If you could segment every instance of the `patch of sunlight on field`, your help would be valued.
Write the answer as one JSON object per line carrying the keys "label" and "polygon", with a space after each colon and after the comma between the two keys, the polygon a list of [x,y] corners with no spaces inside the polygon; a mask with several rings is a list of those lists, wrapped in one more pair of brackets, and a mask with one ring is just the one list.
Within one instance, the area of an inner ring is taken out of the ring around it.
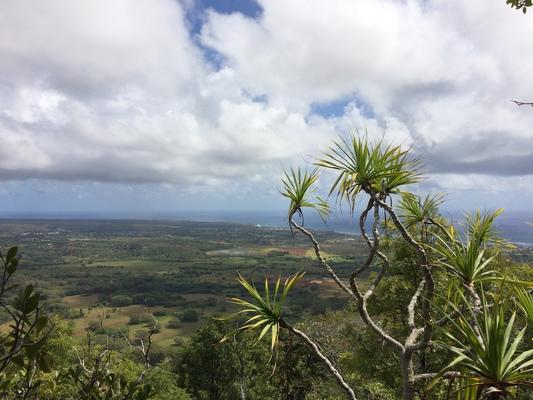
{"label": "patch of sunlight on field", "polygon": [[95,294],[93,295],[81,295],[65,296],[62,300],[68,305],[72,308],[87,308],[94,304],[98,303],[99,296]]}
{"label": "patch of sunlight on field", "polygon": [[94,261],[90,263],[87,263],[87,267],[98,268],[122,268],[140,270],[162,270],[175,269],[179,267],[177,261],[171,260],[167,261],[163,260],[103,260],[101,261]]}

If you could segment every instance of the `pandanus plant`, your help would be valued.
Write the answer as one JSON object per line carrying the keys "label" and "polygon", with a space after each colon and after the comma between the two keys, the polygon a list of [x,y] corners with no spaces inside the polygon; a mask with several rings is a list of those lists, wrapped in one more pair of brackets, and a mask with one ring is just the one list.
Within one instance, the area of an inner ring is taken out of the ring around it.
{"label": "pandanus plant", "polygon": [[[522,286],[517,286],[515,290],[515,302],[522,311],[526,321],[530,330],[533,328],[533,293],[531,288],[527,289]],[[533,343],[533,336],[529,338],[531,343]],[[529,282],[529,287],[533,286],[533,282]]]}
{"label": "pandanus plant", "polygon": [[277,279],[272,292],[268,280],[265,276],[264,287],[264,295],[261,294],[254,284],[249,282],[239,274],[238,281],[251,298],[251,302],[238,298],[231,298],[229,301],[243,308],[234,316],[248,316],[249,318],[239,327],[238,331],[261,329],[258,339],[259,342],[270,330],[271,336],[271,350],[274,351],[278,345],[280,329],[288,324],[282,318],[282,312],[284,303],[289,292],[299,280],[303,277],[304,273],[299,272],[286,279],[281,288],[281,277]]}
{"label": "pandanus plant", "polygon": [[338,171],[338,176],[331,187],[330,195],[336,192],[338,200],[346,200],[352,206],[352,212],[355,207],[355,200],[360,192],[379,195],[383,199],[393,193],[399,193],[399,187],[419,182],[422,178],[419,168],[421,164],[420,158],[411,157],[408,150],[404,150],[401,146],[385,145],[381,142],[373,143],[368,139],[353,135],[348,139],[343,139],[336,141],[316,164],[321,167]]}
{"label": "pandanus plant", "polygon": [[[449,367],[457,366],[466,371],[470,368],[475,372],[465,374],[461,379],[473,382],[484,390],[504,390],[509,385],[522,385],[529,377],[531,364],[529,352],[518,353],[518,344],[522,341],[523,332],[510,341],[512,330],[501,330],[502,318],[481,315],[485,310],[477,293],[479,284],[493,278],[491,249],[486,244],[494,239],[492,223],[497,214],[477,214],[467,219],[464,241],[460,239],[454,230],[436,220],[441,198],[429,196],[422,200],[405,194],[404,186],[421,181],[420,158],[410,156],[410,151],[399,146],[387,145],[380,141],[374,142],[365,137],[352,136],[334,143],[314,165],[337,172],[329,194],[336,197],[338,203],[348,203],[352,215],[360,197],[367,197],[358,220],[361,236],[368,249],[368,255],[362,264],[354,267],[348,280],[341,279],[323,255],[316,237],[303,225],[303,208],[315,209],[323,219],[329,212],[328,204],[314,194],[318,179],[318,170],[292,169],[284,174],[282,195],[290,200],[288,215],[289,226],[307,237],[313,246],[318,261],[338,287],[355,306],[357,312],[368,329],[397,351],[402,383],[402,396],[404,400],[413,400],[423,381],[437,375],[423,370],[417,360],[425,355],[432,346],[435,324],[434,294],[435,288],[433,271],[440,266],[464,286],[469,305],[472,315],[459,316],[463,310],[455,309],[459,319],[452,322],[458,326],[456,340],[451,338],[457,357]],[[414,250],[421,274],[405,312],[405,319],[409,329],[406,337],[395,337],[371,315],[367,307],[369,299],[376,296],[376,289],[387,273],[390,261],[380,238],[380,211],[390,218],[400,235]],[[275,351],[279,338],[279,331],[284,329],[302,339],[328,367],[350,399],[355,399],[354,393],[333,363],[323,354],[315,341],[288,323],[282,316],[284,302],[288,294],[301,276],[296,274],[282,284],[279,279],[272,290],[266,280],[263,294],[252,284],[239,276],[239,281],[252,300],[233,299],[242,309],[238,315],[248,317],[240,330],[259,330],[259,340],[270,334],[272,347]],[[425,233],[419,242],[408,228],[424,226],[428,222],[437,226],[444,235],[431,237],[432,247]],[[378,267],[379,271],[364,291],[358,276],[372,266]],[[403,194],[399,216],[390,203],[393,195]],[[500,365],[505,365],[505,369],[493,374],[494,357],[502,355]],[[494,335],[500,335],[504,343],[494,349]],[[372,230],[367,232],[366,221],[373,214]],[[476,319],[484,320],[482,329]],[[440,259],[438,265],[434,259],[435,253]],[[295,216],[300,217],[302,222],[296,221]],[[514,325],[514,317],[508,323]],[[473,354],[468,347],[474,347]],[[503,376],[505,384],[499,381]]]}
{"label": "pandanus plant", "polygon": [[283,188],[282,195],[290,200],[288,215],[289,220],[296,214],[303,218],[303,208],[310,208],[315,209],[323,220],[329,215],[330,209],[328,203],[317,195],[313,199],[311,195],[315,190],[316,185],[319,175],[318,170],[314,169],[310,171],[299,168],[295,169],[291,167],[290,172],[285,172],[282,180]]}
{"label": "pandanus plant", "polygon": [[439,212],[439,208],[442,204],[444,200],[444,195],[440,194],[428,194],[423,199],[410,193],[403,193],[398,205],[400,211],[399,215],[402,219],[407,228],[417,225],[428,225],[434,223],[438,216]]}
{"label": "pandanus plant", "polygon": [[452,228],[450,236],[455,239],[450,242],[437,236],[437,243],[434,248],[441,257],[440,264],[444,267],[453,275],[459,278],[467,285],[469,285],[480,282],[494,275],[494,270],[490,268],[490,264],[495,256],[486,257],[486,249],[484,249],[479,241],[470,239],[466,243],[456,239]]}
{"label": "pandanus plant", "polygon": [[318,344],[303,332],[299,330],[287,322],[283,317],[283,309],[287,296],[291,290],[304,275],[302,271],[285,279],[282,286],[280,276],[276,281],[273,290],[271,290],[270,284],[266,276],[264,283],[264,292],[262,295],[255,285],[239,275],[238,281],[252,299],[249,301],[238,298],[231,298],[229,301],[243,308],[232,316],[239,318],[244,316],[248,319],[239,327],[236,333],[249,330],[260,330],[258,342],[270,332],[271,344],[271,348],[274,353],[277,349],[280,331],[284,329],[302,339],[305,344],[309,346],[328,368],[336,379],[338,383],[350,399],[356,400],[355,394],[332,361],[322,352]]}
{"label": "pandanus plant", "polygon": [[[516,311],[510,313],[509,306],[510,300],[497,298],[489,305],[482,294],[482,311],[481,315],[476,315],[463,296],[468,313],[463,313],[457,305],[453,305],[455,313],[449,319],[453,327],[453,331],[444,331],[444,335],[450,340],[442,346],[456,356],[438,375],[433,384],[448,371],[455,369],[460,371],[461,377],[469,383],[464,386],[460,387],[459,391],[472,392],[474,387],[477,395],[476,399],[496,399],[505,398],[519,386],[533,386],[533,349],[519,350],[527,327],[518,330],[516,326]],[[472,319],[477,321],[477,325],[481,327],[480,332],[475,331]]]}

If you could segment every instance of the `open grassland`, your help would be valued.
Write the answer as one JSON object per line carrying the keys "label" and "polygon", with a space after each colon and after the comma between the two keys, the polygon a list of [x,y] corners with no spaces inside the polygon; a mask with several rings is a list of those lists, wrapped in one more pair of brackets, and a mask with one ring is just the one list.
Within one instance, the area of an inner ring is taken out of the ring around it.
{"label": "open grassland", "polygon": [[[159,322],[159,332],[154,335],[154,341],[163,346],[170,346],[179,338],[185,339],[212,316],[230,314],[232,309],[226,298],[244,294],[234,278],[238,272],[256,281],[306,271],[306,276],[288,301],[288,319],[306,313],[316,313],[342,306],[346,301],[339,297],[332,283],[317,262],[313,250],[303,238],[285,229],[274,229],[223,223],[205,223],[170,221],[5,221],[0,226],[0,240],[3,248],[17,244],[24,256],[18,277],[19,281],[31,281],[43,294],[49,310],[71,320],[74,335],[81,336],[89,329],[97,329],[100,324],[107,331],[126,330],[130,336],[148,328],[152,322],[147,316],[156,315]],[[362,260],[364,253],[360,242],[352,237],[328,232],[318,232],[327,259],[335,263],[341,277],[347,278],[351,267]]]}

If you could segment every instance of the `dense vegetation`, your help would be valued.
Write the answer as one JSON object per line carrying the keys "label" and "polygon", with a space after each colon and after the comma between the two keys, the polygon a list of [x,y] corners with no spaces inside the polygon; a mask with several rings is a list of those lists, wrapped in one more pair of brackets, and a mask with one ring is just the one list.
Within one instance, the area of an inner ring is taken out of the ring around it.
{"label": "dense vegetation", "polygon": [[533,380],[533,320],[532,273],[528,251],[517,251],[500,239],[492,226],[500,211],[469,213],[461,227],[454,226],[439,214],[442,196],[415,197],[405,187],[420,180],[419,161],[400,148],[355,137],[335,144],[317,163],[338,173],[330,195],[359,215],[361,240],[329,232],[312,232],[303,225],[305,208],[315,209],[326,219],[330,205],[313,195],[319,172],[296,169],[285,174],[283,194],[290,200],[288,219],[291,231],[224,224],[84,221],[5,221],[0,232],[3,241],[17,244],[1,254],[0,306],[4,323],[0,328],[0,396],[6,399],[335,399],[464,399],[531,398]]}
{"label": "dense vegetation", "polygon": [[[360,204],[359,229],[368,249],[368,257],[361,263],[353,267],[348,281],[337,275],[332,263],[324,257],[318,239],[303,226],[305,208],[313,209],[325,218],[329,212],[329,204],[313,194],[319,174],[318,168],[311,171],[293,169],[285,174],[283,195],[290,200],[288,219],[291,228],[307,237],[324,269],[353,306],[352,313],[358,316],[375,341],[373,347],[386,347],[393,357],[387,365],[389,376],[395,368],[402,399],[450,396],[452,392],[463,398],[495,399],[530,396],[533,383],[533,350],[526,332],[530,329],[533,302],[531,270],[520,272],[498,259],[504,245],[492,226],[501,210],[467,214],[460,230],[439,215],[439,207],[443,200],[441,195],[420,198],[405,190],[406,186],[420,182],[423,178],[420,169],[421,161],[402,148],[354,136],[334,143],[315,164],[320,168],[333,170],[337,175],[329,193],[340,203],[346,203],[353,214]],[[366,385],[360,380],[351,381],[332,356],[323,351],[320,342],[284,319],[283,310],[287,296],[304,274],[298,273],[286,279],[283,284],[278,280],[273,288],[265,279],[263,294],[243,277],[239,279],[252,300],[236,298],[232,301],[242,307],[237,316],[246,315],[248,319],[239,327],[241,331],[260,330],[259,340],[270,333],[272,352],[276,352],[281,330],[300,338],[326,366],[347,397],[355,400],[357,396],[355,388]],[[373,305],[392,295],[398,307],[394,307],[393,325],[389,327],[381,309],[374,315]],[[372,266],[380,268],[370,282],[361,282],[360,275]],[[390,280],[402,287],[395,294]],[[372,218],[371,228],[367,229],[368,217]]]}

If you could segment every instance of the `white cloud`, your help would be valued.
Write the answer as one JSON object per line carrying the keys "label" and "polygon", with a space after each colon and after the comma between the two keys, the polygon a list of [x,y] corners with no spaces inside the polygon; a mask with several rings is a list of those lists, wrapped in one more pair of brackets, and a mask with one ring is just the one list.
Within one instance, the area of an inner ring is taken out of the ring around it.
{"label": "white cloud", "polygon": [[[265,93],[281,102],[292,103],[294,98],[305,99],[307,103],[331,100],[355,93],[374,110],[375,116],[364,121],[369,127],[401,127],[400,131],[411,136],[410,143],[425,156],[432,173],[458,172],[453,162],[466,171],[478,173],[470,182],[480,188],[491,183],[484,175],[520,175],[533,173],[533,146],[533,113],[517,108],[508,100],[533,98],[533,76],[527,72],[527,66],[533,64],[530,41],[533,36],[533,25],[530,19],[509,8],[504,2],[468,1],[444,1],[306,0],[286,2],[275,0],[261,0],[264,11],[262,19],[254,20],[238,15],[224,15],[211,12],[202,33],[203,43],[222,53],[250,91],[257,94]],[[477,146],[468,146],[468,154],[462,147],[462,140]],[[397,139],[403,136],[394,129],[389,135]],[[359,118],[347,111],[346,117]]]}
{"label": "white cloud", "polygon": [[31,2],[14,1],[3,4],[0,34],[0,82],[5,89],[1,97],[0,134],[4,144],[0,172],[4,179],[42,178],[123,182],[166,182],[220,186],[237,179],[256,181],[262,176],[270,177],[283,161],[312,150],[332,136],[333,129],[321,118],[306,119],[306,115],[286,108],[253,101],[240,84],[240,79],[230,67],[215,72],[203,59],[201,52],[190,39],[179,2],[163,1],[95,1],[79,4],[68,1],[52,1],[36,5]]}
{"label": "white cloud", "polygon": [[[522,186],[532,184],[533,160],[533,112],[515,107],[509,100],[533,98],[533,78],[528,69],[533,63],[530,40],[533,35],[532,20],[499,2],[448,0],[421,1],[409,0],[260,0],[264,12],[258,20],[236,13],[229,15],[208,11],[198,40],[222,56],[223,66],[217,71],[191,38],[180,2],[169,0],[129,0],[78,2],[54,0],[40,2],[5,0],[0,10],[0,178],[7,180],[32,178],[77,181],[170,183],[231,193],[234,189],[253,195],[261,190],[275,190],[282,165],[312,159],[337,133],[351,126],[378,136],[386,129],[388,140],[408,144],[426,156],[429,171],[442,180],[441,186],[470,190],[504,182],[499,176],[515,176]],[[342,116],[327,119],[311,112],[313,104],[354,97],[358,100],[347,105]]]}

